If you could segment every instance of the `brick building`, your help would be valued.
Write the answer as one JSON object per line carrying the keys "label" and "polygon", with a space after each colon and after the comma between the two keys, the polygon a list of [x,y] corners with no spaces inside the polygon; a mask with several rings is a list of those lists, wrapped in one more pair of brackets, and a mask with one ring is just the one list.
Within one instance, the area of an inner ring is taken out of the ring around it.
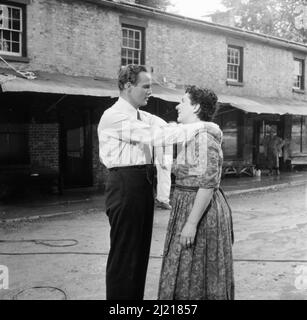
{"label": "brick building", "polygon": [[282,163],[307,163],[307,97],[305,89],[305,71],[307,46],[277,38],[245,31],[235,28],[188,18],[133,4],[133,1],[77,0],[22,0],[6,1],[0,0],[0,56],[5,60],[0,60],[0,166],[2,174],[11,170],[32,173],[39,169],[59,174],[64,187],[103,186],[105,180],[103,168],[98,159],[97,125],[101,115],[116,99],[118,91],[115,79],[120,66],[129,63],[145,64],[152,72],[154,81],[153,94],[147,109],[168,121],[176,119],[175,105],[182,95],[184,84],[197,84],[212,88],[219,96],[220,108],[215,120],[220,124],[224,132],[225,172],[248,173],[253,165],[264,166],[263,139],[272,126],[287,142]]}

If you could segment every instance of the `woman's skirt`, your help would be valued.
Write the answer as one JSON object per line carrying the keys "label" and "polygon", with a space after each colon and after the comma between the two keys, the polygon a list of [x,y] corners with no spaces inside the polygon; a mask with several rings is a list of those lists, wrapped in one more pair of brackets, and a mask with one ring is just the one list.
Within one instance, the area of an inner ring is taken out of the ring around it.
{"label": "woman's skirt", "polygon": [[234,283],[232,250],[233,236],[231,211],[223,192],[219,189],[215,190],[210,204],[198,224],[194,245],[190,248],[185,248],[180,245],[180,234],[189,215],[192,209],[196,195],[198,189],[193,188],[176,186],[172,202],[172,209],[168,225],[166,238],[164,248],[162,267],[160,276],[158,298],[160,300],[229,300],[234,299]]}

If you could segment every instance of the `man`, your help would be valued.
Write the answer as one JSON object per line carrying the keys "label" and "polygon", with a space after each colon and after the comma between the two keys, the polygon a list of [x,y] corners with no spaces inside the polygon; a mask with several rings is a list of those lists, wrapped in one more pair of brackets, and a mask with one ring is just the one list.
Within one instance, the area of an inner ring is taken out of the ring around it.
{"label": "man", "polygon": [[274,170],[276,174],[276,175],[280,175],[279,160],[280,156],[282,156],[282,147],[284,146],[285,142],[283,139],[278,136],[276,131],[274,127],[271,127],[271,129],[269,135],[265,138],[264,142],[265,150],[268,166],[270,170],[270,174],[274,174]]}
{"label": "man", "polygon": [[152,147],[161,147],[190,139],[194,136],[195,131],[204,127],[200,124],[186,125],[168,127],[163,120],[144,111],[140,111],[139,107],[146,105],[151,94],[151,76],[143,66],[129,65],[120,70],[118,80],[120,95],[118,101],[103,114],[98,127],[99,145],[99,153],[102,163],[109,169],[109,173],[106,188],[106,212],[108,216],[111,228],[110,235],[110,250],[107,263],[106,278],[106,294],[108,300],[139,300],[143,299],[152,233],[154,205],[153,182]]}

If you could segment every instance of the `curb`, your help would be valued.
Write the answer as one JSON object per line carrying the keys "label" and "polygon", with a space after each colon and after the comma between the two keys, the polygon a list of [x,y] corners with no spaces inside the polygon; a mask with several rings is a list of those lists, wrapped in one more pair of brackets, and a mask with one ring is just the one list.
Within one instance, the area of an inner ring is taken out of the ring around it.
{"label": "curb", "polygon": [[[307,180],[303,180],[303,181],[294,182],[290,182],[273,185],[262,187],[252,188],[243,190],[225,191],[225,195],[229,196],[249,193],[278,189],[291,186],[297,186],[307,184]],[[79,210],[75,211],[59,212],[50,214],[42,215],[38,215],[27,217],[23,217],[8,219],[0,219],[0,224],[19,222],[24,222],[36,220],[41,219],[67,215],[72,214],[74,214],[82,212],[83,211]]]}
{"label": "curb", "polygon": [[1,219],[0,221],[0,225],[6,223],[20,222],[27,221],[38,220],[38,219],[54,217],[61,216],[65,215],[72,214],[80,213],[81,211],[79,210],[77,211],[71,211],[54,213],[50,214],[42,215],[31,216],[27,217],[23,217],[8,219]]}
{"label": "curb", "polygon": [[264,191],[282,188],[292,186],[297,186],[307,184],[307,180],[303,180],[305,181],[292,182],[284,183],[273,185],[262,187],[252,188],[243,190],[225,191],[225,194],[228,196],[242,194],[256,192],[260,191]]}

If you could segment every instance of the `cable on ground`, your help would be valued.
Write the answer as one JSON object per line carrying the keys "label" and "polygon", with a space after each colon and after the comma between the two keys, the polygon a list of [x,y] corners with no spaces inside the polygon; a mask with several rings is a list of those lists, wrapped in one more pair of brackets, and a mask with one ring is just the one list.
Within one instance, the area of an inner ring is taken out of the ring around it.
{"label": "cable on ground", "polygon": [[[74,239],[29,239],[27,240],[0,240],[0,243],[21,243],[26,242],[53,247],[65,247],[74,246],[80,243]],[[31,255],[83,255],[104,256],[108,256],[108,252],[93,252],[67,251],[65,252],[21,252],[17,253],[7,252],[0,252],[0,255],[16,256]],[[233,259],[234,262],[252,262],[257,263],[261,262],[274,263],[307,263],[307,259]],[[158,256],[150,255],[150,258],[155,259],[163,259],[162,255]],[[55,242],[72,242],[69,244],[52,244]]]}
{"label": "cable on ground", "polygon": [[[38,245],[42,245],[52,247],[68,247],[77,245],[79,243],[77,240],[73,239],[31,239],[27,240],[0,240],[0,243],[33,243]],[[61,242],[61,243],[66,242],[70,242],[72,243],[64,244],[55,244],[59,242]]]}
{"label": "cable on ground", "polygon": [[18,300],[18,296],[19,296],[26,291],[32,289],[50,289],[58,291],[62,293],[64,297],[65,298],[61,300],[67,300],[67,294],[61,289],[56,287],[48,286],[36,286],[34,287],[28,288],[21,291],[16,294],[12,297],[12,300]]}

